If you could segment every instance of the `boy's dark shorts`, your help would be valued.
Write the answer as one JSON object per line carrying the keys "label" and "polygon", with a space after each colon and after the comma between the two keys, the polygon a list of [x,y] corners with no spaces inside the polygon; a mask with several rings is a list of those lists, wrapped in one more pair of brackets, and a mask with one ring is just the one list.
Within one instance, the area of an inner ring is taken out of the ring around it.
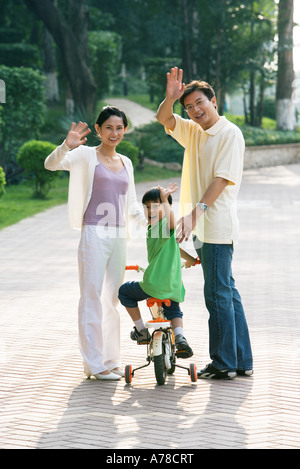
{"label": "boy's dark shorts", "polygon": [[[135,281],[130,281],[125,283],[120,287],[118,296],[120,301],[122,305],[128,308],[133,308],[138,306],[138,302],[146,299],[152,296],[144,292],[140,286],[139,282]],[[171,305],[167,306],[163,304],[163,308],[166,318],[170,320],[176,318],[182,318],[183,314],[180,308],[179,303],[171,300]]]}

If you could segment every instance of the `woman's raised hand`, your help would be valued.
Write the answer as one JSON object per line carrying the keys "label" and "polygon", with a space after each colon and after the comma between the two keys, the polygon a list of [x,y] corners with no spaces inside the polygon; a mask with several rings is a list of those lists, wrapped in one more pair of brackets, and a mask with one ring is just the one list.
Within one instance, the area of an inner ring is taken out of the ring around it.
{"label": "woman's raised hand", "polygon": [[65,142],[67,146],[71,149],[75,148],[81,145],[86,143],[87,139],[86,136],[92,131],[88,128],[87,124],[80,121],[77,124],[73,122],[67,135]]}
{"label": "woman's raised hand", "polygon": [[166,97],[171,99],[173,100],[177,100],[182,96],[184,89],[185,85],[186,84],[182,83],[183,71],[182,69],[178,69],[178,67],[173,67],[171,71],[167,73],[167,78]]}

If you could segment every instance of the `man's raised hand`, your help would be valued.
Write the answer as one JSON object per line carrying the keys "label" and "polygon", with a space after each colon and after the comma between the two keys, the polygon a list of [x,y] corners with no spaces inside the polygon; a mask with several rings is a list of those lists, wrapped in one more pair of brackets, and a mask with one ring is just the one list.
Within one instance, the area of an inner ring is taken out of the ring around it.
{"label": "man's raised hand", "polygon": [[175,101],[179,99],[182,95],[184,90],[185,85],[186,84],[182,83],[183,71],[182,69],[178,69],[178,67],[173,67],[171,71],[167,73],[167,80],[166,97]]}

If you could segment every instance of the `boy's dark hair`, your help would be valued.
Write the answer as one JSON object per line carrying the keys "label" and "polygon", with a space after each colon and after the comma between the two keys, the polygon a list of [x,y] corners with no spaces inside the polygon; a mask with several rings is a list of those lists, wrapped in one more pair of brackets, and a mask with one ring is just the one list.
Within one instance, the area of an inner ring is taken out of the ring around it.
{"label": "boy's dark hair", "polygon": [[[142,199],[142,204],[146,205],[144,204],[151,202],[158,202],[162,203],[162,201],[160,195],[160,191],[158,187],[154,187],[150,189],[144,194],[144,195]],[[171,206],[172,204],[172,198],[171,193],[168,197],[168,201]]]}
{"label": "boy's dark hair", "polygon": [[183,108],[185,108],[185,104],[184,103],[185,97],[195,91],[202,91],[210,101],[214,96],[215,98],[215,93],[211,85],[204,81],[200,81],[194,80],[187,85],[185,86],[183,95],[180,98],[180,102]]}
{"label": "boy's dark hair", "polygon": [[100,128],[104,122],[110,117],[113,115],[117,116],[122,118],[123,122],[124,128],[128,127],[128,121],[126,116],[125,113],[114,106],[104,106],[97,119],[96,124],[98,124]]}

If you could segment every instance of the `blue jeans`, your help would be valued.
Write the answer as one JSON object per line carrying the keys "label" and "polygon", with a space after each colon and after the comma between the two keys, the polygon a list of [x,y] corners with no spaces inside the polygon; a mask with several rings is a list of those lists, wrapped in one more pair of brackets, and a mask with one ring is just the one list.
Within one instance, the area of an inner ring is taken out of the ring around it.
{"label": "blue jeans", "polygon": [[[151,295],[148,295],[140,286],[139,282],[133,281],[129,281],[120,286],[118,297],[122,305],[128,308],[133,308],[138,306],[138,302],[146,299],[151,297]],[[167,306],[163,303],[163,308],[165,316],[169,320],[176,318],[182,318],[183,314],[180,308],[179,303],[171,300],[171,305]]]}
{"label": "blue jeans", "polygon": [[213,244],[203,243],[200,248],[201,243],[194,239],[195,247],[203,268],[204,280],[204,291],[205,303],[209,313],[209,351],[213,366],[221,370],[251,370],[253,365],[252,354],[249,333],[246,319],[240,295],[236,287],[231,268],[233,252],[233,246],[230,244]]}

